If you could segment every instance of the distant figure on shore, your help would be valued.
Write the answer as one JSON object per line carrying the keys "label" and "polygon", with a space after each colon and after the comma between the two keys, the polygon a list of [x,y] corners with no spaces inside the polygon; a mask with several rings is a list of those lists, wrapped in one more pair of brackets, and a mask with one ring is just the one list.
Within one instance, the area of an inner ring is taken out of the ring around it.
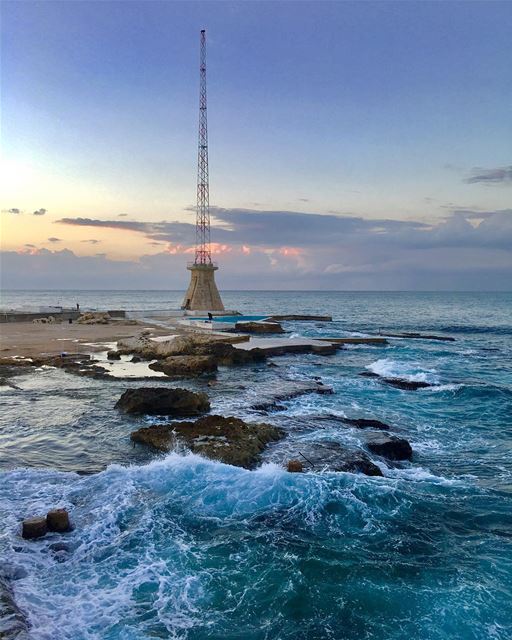
{"label": "distant figure on shore", "polygon": [[76,305],[76,308],[77,312],[80,312],[80,307],[78,302]]}
{"label": "distant figure on shore", "polygon": [[213,316],[211,312],[208,312],[208,318],[211,323],[213,320]]}

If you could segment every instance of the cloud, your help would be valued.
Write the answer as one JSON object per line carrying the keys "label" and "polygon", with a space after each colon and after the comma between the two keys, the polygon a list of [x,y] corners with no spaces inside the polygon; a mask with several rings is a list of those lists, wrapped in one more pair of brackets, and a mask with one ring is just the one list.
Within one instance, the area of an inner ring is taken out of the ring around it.
{"label": "cloud", "polygon": [[118,214],[118,217],[126,217],[129,215],[126,213],[122,213]]}
{"label": "cloud", "polygon": [[[236,289],[256,288],[309,289],[509,289],[512,278],[512,209],[482,211],[475,208],[458,207],[447,214],[443,220],[430,223],[388,219],[366,219],[358,216],[277,211],[262,211],[213,207],[212,212],[212,250],[221,268],[218,275],[221,286]],[[157,254],[143,255],[123,263],[111,260],[104,253],[95,257],[102,265],[96,270],[82,257],[54,252],[49,255],[37,250],[26,252],[40,257],[52,286],[74,286],[75,279],[90,288],[109,286],[123,288],[185,288],[189,280],[184,266],[194,253],[195,225],[181,222],[145,222],[141,220],[102,220],[82,217],[61,219],[60,224],[93,228],[114,228],[120,233],[139,234],[152,247],[160,247]],[[33,270],[24,263],[24,274],[11,274],[11,280],[27,279],[20,286],[29,288]],[[89,276],[79,273],[80,268],[91,268]],[[22,268],[11,258],[9,264]]]}
{"label": "cloud", "polygon": [[27,243],[23,246],[30,248],[36,248],[36,245]]}
{"label": "cloud", "polygon": [[7,213],[15,214],[19,214],[23,212],[18,208],[12,207],[14,208],[4,209],[3,208],[2,212]]}
{"label": "cloud", "polygon": [[37,216],[41,216],[46,214],[47,212],[47,210],[43,208],[39,208],[33,212],[33,215]]}
{"label": "cloud", "polygon": [[95,239],[88,239],[84,240],[81,240],[82,243],[89,243],[94,245],[99,243],[102,241]]}
{"label": "cloud", "polygon": [[488,185],[499,184],[505,184],[512,185],[512,165],[506,167],[491,169],[474,168],[470,176],[463,181],[470,184],[482,183]]}
{"label": "cloud", "polygon": [[48,241],[52,243],[57,243],[62,241],[62,239],[55,237],[50,237],[49,236]]}

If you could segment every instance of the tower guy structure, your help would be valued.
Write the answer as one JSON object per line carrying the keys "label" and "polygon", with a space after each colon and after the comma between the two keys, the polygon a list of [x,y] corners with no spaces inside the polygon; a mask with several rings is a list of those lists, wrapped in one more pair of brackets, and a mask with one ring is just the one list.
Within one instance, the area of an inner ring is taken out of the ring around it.
{"label": "tower guy structure", "polygon": [[182,308],[189,310],[218,311],[223,311],[224,307],[215,282],[214,272],[219,268],[211,259],[210,228],[209,193],[208,144],[207,113],[206,67],[206,33],[203,29],[200,34],[200,81],[198,158],[197,181],[196,237],[195,256],[194,262],[187,265],[187,269],[191,271],[191,280],[183,302]]}

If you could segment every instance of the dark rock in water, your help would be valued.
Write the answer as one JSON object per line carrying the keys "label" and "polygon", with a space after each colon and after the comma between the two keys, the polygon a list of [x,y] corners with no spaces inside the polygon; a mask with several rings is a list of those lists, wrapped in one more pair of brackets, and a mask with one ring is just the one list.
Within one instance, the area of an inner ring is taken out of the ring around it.
{"label": "dark rock in water", "polygon": [[419,339],[424,339],[442,341],[447,341],[454,342],[455,338],[448,336],[433,335],[427,334],[423,334],[416,332],[406,332],[402,333],[383,333],[379,334],[381,335],[389,337],[406,338]]}
{"label": "dark rock in water", "polygon": [[360,429],[371,428],[382,430],[389,430],[392,428],[385,423],[375,419],[370,419],[360,418],[356,419],[350,418],[342,418],[341,421],[345,422],[345,423]]}
{"label": "dark rock in water", "polygon": [[319,355],[332,355],[336,353],[339,349],[338,345],[333,344],[327,343],[323,345],[312,345],[311,348],[312,353]]}
{"label": "dark rock in water", "polygon": [[149,368],[155,371],[159,371],[164,373],[170,377],[192,377],[200,375],[204,373],[211,373],[217,371],[217,365],[215,359],[211,356],[194,356],[180,355],[178,356],[170,356],[163,360],[159,360],[149,365]]}
{"label": "dark rock in water", "polygon": [[372,437],[366,442],[369,450],[374,453],[390,460],[411,460],[413,453],[410,443],[405,439],[387,435],[380,434]]}
{"label": "dark rock in water", "polygon": [[47,531],[47,523],[45,517],[34,517],[26,519],[22,522],[22,537],[26,539],[34,539],[42,537],[46,535]]}
{"label": "dark rock in water", "polygon": [[374,378],[378,378],[381,377],[377,374],[373,372],[369,371],[363,371],[358,374],[361,376]]}
{"label": "dark rock in water", "polygon": [[7,577],[0,576],[0,638],[3,640],[29,640],[29,625],[25,615],[16,603],[14,596]]}
{"label": "dark rock in water", "polygon": [[263,389],[259,389],[260,395],[260,399],[258,403],[254,404],[251,408],[259,411],[274,410],[284,408],[281,404],[282,401],[295,398],[309,393],[326,394],[326,395],[335,393],[332,388],[318,382],[313,382],[291,381],[283,380],[281,381],[272,383],[272,388],[269,393]]}
{"label": "dark rock in water", "polygon": [[422,388],[426,388],[434,386],[429,383],[421,381],[411,381],[398,378],[382,378],[383,381],[388,384],[397,388],[405,390],[416,390]]}
{"label": "dark rock in water", "polygon": [[305,443],[301,443],[301,449],[296,451],[306,459],[309,465],[308,470],[319,471],[323,470],[341,472],[360,473],[370,476],[381,476],[383,475],[379,467],[371,461],[367,454],[359,450],[348,450],[338,443],[333,441],[320,441],[322,442]]}
{"label": "dark rock in water", "polygon": [[298,460],[293,459],[288,461],[287,466],[287,470],[288,472],[297,473],[303,472],[303,463],[299,460]]}
{"label": "dark rock in water", "polygon": [[46,518],[47,527],[49,531],[57,532],[61,533],[68,532],[72,530],[72,528],[67,510],[63,509],[55,509],[48,512]]}
{"label": "dark rock in water", "polygon": [[109,350],[107,353],[107,359],[112,360],[120,360],[121,358],[121,354],[116,350]]}
{"label": "dark rock in water", "polygon": [[114,407],[126,413],[177,416],[194,416],[210,411],[210,404],[207,395],[203,393],[195,393],[181,388],[170,389],[159,387],[143,387],[125,391]]}
{"label": "dark rock in water", "polygon": [[132,433],[131,438],[133,442],[149,445],[161,451],[167,452],[175,448],[178,443],[184,444],[193,452],[224,463],[247,468],[251,468],[258,460],[260,454],[269,442],[279,440],[284,434],[280,429],[268,424],[250,424],[236,418],[219,416],[204,416],[194,422],[179,422],[166,425],[161,425],[142,428]]}
{"label": "dark rock in water", "polygon": [[370,371],[364,371],[359,373],[360,377],[361,376],[380,379],[383,382],[397,388],[405,390],[416,390],[422,388],[426,388],[434,386],[430,383],[425,382],[421,381],[412,381],[399,378],[384,377]]}
{"label": "dark rock in water", "polygon": [[142,358],[140,356],[134,355],[130,360],[131,363],[138,363],[142,361]]}

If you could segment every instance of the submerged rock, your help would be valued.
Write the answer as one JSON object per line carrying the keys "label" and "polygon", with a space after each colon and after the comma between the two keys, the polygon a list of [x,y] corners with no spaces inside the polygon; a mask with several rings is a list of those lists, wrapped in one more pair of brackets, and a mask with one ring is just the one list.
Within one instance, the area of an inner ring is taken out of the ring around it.
{"label": "submerged rock", "polygon": [[368,449],[374,453],[390,460],[412,460],[413,451],[409,442],[405,439],[390,435],[378,434],[379,435],[371,436],[367,442]]}
{"label": "submerged rock", "polygon": [[121,358],[121,353],[118,352],[120,351],[114,350],[109,350],[107,353],[107,359],[112,360],[120,360]]}
{"label": "submerged rock", "polygon": [[358,419],[348,418],[342,418],[341,421],[347,424],[359,429],[372,428],[382,430],[389,430],[392,428],[387,424],[376,419],[356,418]]}
{"label": "submerged rock", "polygon": [[204,373],[211,373],[217,371],[217,365],[215,359],[210,356],[170,356],[165,359],[156,361],[148,366],[151,370],[162,372],[171,377],[188,377],[200,375]]}
{"label": "submerged rock", "polygon": [[278,381],[271,383],[271,389],[266,391],[263,386],[258,388],[259,401],[250,408],[258,411],[279,410],[286,409],[280,404],[285,400],[292,399],[306,394],[313,393],[330,395],[334,393],[333,389],[320,382],[278,380]]}
{"label": "submerged rock", "polygon": [[247,468],[251,468],[258,460],[260,454],[269,442],[278,440],[284,435],[281,430],[269,424],[252,424],[236,418],[213,415],[200,418],[194,422],[179,422],[166,425],[161,425],[142,428],[131,434],[131,441],[151,446],[160,451],[167,452],[175,448],[178,443],[184,444],[193,452],[224,463]]}
{"label": "submerged rock", "polygon": [[370,476],[381,476],[383,475],[379,467],[371,461],[367,454],[359,450],[348,450],[336,441],[327,441],[315,442],[301,443],[301,449],[296,451],[306,459],[309,465],[308,470],[317,471],[327,471],[360,473]]}
{"label": "submerged rock", "polygon": [[390,385],[400,389],[407,390],[416,390],[422,388],[426,388],[434,386],[433,384],[427,382],[421,381],[413,381],[400,378],[388,377],[384,377],[370,371],[363,371],[358,375],[366,377],[377,378],[383,382]]}
{"label": "submerged rock", "polygon": [[178,388],[172,389],[161,387],[144,387],[125,391],[114,407],[126,413],[177,416],[194,416],[210,411],[210,404],[207,395],[203,393],[197,393]]}

